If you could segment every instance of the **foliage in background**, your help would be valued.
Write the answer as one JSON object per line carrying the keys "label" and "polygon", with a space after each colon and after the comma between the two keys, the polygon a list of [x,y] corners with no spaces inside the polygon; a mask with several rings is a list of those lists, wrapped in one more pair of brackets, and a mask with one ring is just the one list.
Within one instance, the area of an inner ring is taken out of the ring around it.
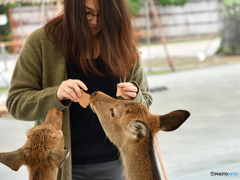
{"label": "foliage in background", "polygon": [[5,14],[7,16],[8,20],[7,24],[5,25],[0,25],[0,36],[6,36],[10,35],[11,31],[10,33],[10,29],[9,16],[8,11],[9,7],[16,5],[15,2],[14,4],[10,4],[2,5],[0,7],[0,14]]}
{"label": "foliage in background", "polygon": [[[132,15],[137,15],[139,12],[141,8],[146,0],[127,0],[129,8],[130,8],[130,11]],[[164,6],[168,6],[173,5],[178,6],[182,6],[189,0],[154,0],[155,2],[159,2]]]}
{"label": "foliage in background", "polygon": [[172,5],[178,6],[182,6],[189,0],[159,0],[160,2],[163,6]]}
{"label": "foliage in background", "polygon": [[142,6],[145,1],[146,0],[127,0],[128,6],[132,15],[137,15],[139,12]]}
{"label": "foliage in background", "polygon": [[[12,3],[3,4],[5,5],[1,4],[0,7],[0,14],[4,14],[7,15],[8,21],[6,25],[4,25],[0,26],[0,41],[12,40],[9,38],[4,38],[11,35],[10,25],[10,21],[8,11],[10,7],[16,7],[18,6],[18,2],[16,1]],[[21,5],[22,6],[31,6],[38,5],[38,6],[42,4],[40,3],[26,3],[22,2]]]}
{"label": "foliage in background", "polygon": [[225,15],[238,15],[240,12],[240,0],[223,0],[223,1],[225,8]]}

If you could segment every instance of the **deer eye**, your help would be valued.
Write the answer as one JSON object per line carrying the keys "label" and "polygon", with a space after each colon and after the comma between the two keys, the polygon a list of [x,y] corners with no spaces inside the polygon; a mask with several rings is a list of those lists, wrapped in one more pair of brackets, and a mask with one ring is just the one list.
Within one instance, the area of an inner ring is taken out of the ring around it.
{"label": "deer eye", "polygon": [[110,110],[112,118],[113,117],[115,117],[114,113],[113,108],[108,109]]}

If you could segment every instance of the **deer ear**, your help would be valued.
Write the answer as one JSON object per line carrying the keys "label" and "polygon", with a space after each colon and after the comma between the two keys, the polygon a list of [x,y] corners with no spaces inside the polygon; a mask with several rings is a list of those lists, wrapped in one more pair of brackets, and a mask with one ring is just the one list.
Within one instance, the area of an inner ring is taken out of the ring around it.
{"label": "deer ear", "polygon": [[4,164],[10,168],[15,171],[19,171],[17,170],[23,165],[25,161],[24,159],[25,157],[23,152],[22,149],[18,149],[18,150],[10,152],[2,153],[0,153],[0,162]]}
{"label": "deer ear", "polygon": [[131,138],[138,140],[142,139],[143,138],[147,135],[148,131],[148,127],[147,126],[144,122],[139,120],[137,120],[130,122],[130,124],[128,126],[128,130]]}
{"label": "deer ear", "polygon": [[181,126],[187,119],[190,115],[191,114],[187,111],[183,110],[176,110],[164,115],[160,115],[160,130],[167,131],[171,131],[175,130]]}
{"label": "deer ear", "polygon": [[61,167],[65,159],[66,159],[68,155],[68,151],[67,149],[63,149],[61,150],[57,150],[57,152],[53,152],[52,150],[50,157],[56,164],[58,168],[62,168]]}

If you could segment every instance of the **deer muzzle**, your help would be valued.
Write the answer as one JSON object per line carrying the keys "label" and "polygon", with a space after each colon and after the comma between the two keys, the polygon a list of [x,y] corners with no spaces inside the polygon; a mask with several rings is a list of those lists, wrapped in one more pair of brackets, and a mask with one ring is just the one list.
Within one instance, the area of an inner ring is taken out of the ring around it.
{"label": "deer muzzle", "polygon": [[91,93],[90,102],[90,107],[92,108],[93,112],[97,113],[96,112],[96,110],[101,111],[103,111],[113,106],[114,103],[117,102],[117,99],[115,99],[107,95],[102,92],[98,91]]}

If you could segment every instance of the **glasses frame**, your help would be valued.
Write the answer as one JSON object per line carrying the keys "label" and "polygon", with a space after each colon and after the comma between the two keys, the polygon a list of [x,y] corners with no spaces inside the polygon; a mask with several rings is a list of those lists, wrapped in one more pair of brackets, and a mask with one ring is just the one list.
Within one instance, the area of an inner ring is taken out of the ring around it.
{"label": "glasses frame", "polygon": [[87,16],[86,14],[86,19],[89,20],[91,20],[95,17],[99,17],[100,13],[96,14],[90,13],[89,12]]}

